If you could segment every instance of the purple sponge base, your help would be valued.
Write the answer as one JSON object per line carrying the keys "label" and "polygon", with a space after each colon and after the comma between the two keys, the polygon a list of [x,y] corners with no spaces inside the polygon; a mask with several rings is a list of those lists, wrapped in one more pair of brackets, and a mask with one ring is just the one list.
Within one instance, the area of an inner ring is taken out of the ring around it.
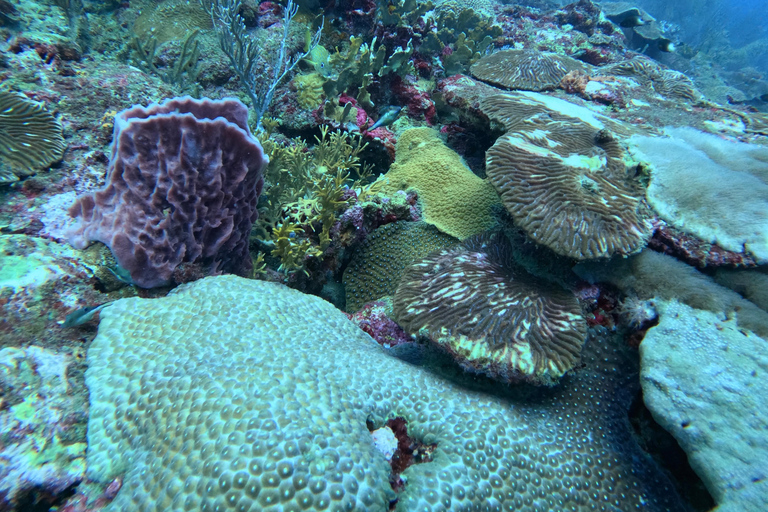
{"label": "purple sponge base", "polygon": [[247,109],[238,99],[196,100],[187,96],[144,107],[134,106],[116,116],[112,152],[104,189],[79,197],[68,213],[79,221],[68,234],[71,245],[83,249],[91,241],[99,241],[109,246],[120,266],[127,271],[136,285],[147,288],[169,284],[174,270],[182,263],[200,263],[220,271],[244,275],[252,269],[248,246],[251,227],[258,217],[257,204],[263,185],[262,171],[268,160],[259,142],[251,135],[247,125]]}

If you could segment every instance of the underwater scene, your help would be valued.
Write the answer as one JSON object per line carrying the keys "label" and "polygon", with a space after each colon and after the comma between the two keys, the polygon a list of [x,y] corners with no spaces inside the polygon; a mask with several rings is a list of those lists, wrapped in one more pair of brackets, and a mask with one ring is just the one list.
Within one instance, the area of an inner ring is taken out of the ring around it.
{"label": "underwater scene", "polygon": [[290,511],[768,512],[768,0],[577,1],[531,0],[0,0],[0,512]]}

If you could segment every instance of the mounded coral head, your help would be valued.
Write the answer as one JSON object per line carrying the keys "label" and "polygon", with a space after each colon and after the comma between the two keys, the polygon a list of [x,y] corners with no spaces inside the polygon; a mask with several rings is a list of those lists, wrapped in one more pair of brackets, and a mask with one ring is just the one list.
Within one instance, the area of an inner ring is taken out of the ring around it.
{"label": "mounded coral head", "polygon": [[586,333],[586,325],[579,302],[572,293],[531,275],[512,260],[507,241],[502,235],[483,235],[469,240],[457,248],[438,251],[410,266],[402,278],[394,298],[395,319],[409,331],[425,333],[438,345],[449,352],[465,368],[481,372],[504,382],[525,381],[551,384],[577,364]]}
{"label": "mounded coral head", "polygon": [[[89,348],[86,381],[90,391],[88,477],[104,484],[123,474],[123,486],[104,512],[131,510],[172,512],[223,509],[244,511],[331,510],[421,512],[453,510],[631,510],[679,512],[684,510],[670,481],[638,447],[625,416],[638,385],[635,370],[606,332],[592,336],[585,346],[583,370],[565,377],[560,387],[533,390],[525,399],[500,385],[478,391],[391,356],[328,302],[273,283],[216,275],[182,286],[160,299],[120,299],[102,312],[98,335]],[[435,447],[428,462],[410,465],[401,473],[404,488],[396,495],[390,484],[392,465],[375,445],[371,432],[401,417],[412,440]]]}
{"label": "mounded coral head", "polygon": [[401,276],[405,269],[414,261],[426,256],[431,252],[458,243],[457,239],[440,232],[437,228],[423,222],[398,221],[380,227],[370,234],[353,256],[343,275],[343,281],[346,292],[346,310],[353,313],[367,303],[394,294]]}
{"label": "mounded coral head", "polygon": [[489,180],[501,195],[503,204],[514,220],[531,238],[559,254],[580,260],[631,254],[643,249],[650,235],[650,224],[643,201],[644,189],[631,177],[623,160],[624,152],[606,123],[590,111],[564,101],[542,99],[534,93],[509,93],[490,97],[481,102],[481,108],[490,116],[502,120],[510,131],[498,139],[486,154],[486,170]]}
{"label": "mounded coral head", "polygon": [[172,40],[181,40],[195,29],[210,29],[212,25],[211,18],[199,2],[184,0],[165,0],[153,6],[148,6],[142,10],[140,15],[134,23],[133,30],[136,35],[144,41],[154,37],[159,44]]}
{"label": "mounded coral head", "polygon": [[439,230],[452,236],[462,239],[481,233],[492,226],[491,206],[498,204],[498,197],[491,184],[477,176],[468,168],[459,155],[444,144],[436,131],[429,128],[414,128],[404,131],[397,142],[395,162],[385,176],[388,183],[381,188],[386,193],[412,189],[418,193],[425,222],[435,225]]}
{"label": "mounded coral head", "polygon": [[69,234],[71,244],[80,250],[94,239],[109,246],[120,266],[130,273],[131,280],[139,286],[150,288],[168,283],[178,264],[198,262],[221,270],[247,275],[251,267],[248,244],[251,227],[258,214],[256,207],[263,183],[262,170],[268,161],[259,143],[250,133],[247,123],[248,110],[239,100],[196,100],[187,96],[144,107],[136,105],[116,116],[111,157],[107,172],[105,189],[79,197],[68,213],[79,220]]}
{"label": "mounded coral head", "polygon": [[586,65],[570,57],[553,53],[530,50],[501,50],[483,58],[471,66],[471,74],[481,80],[510,89],[519,90],[541,91],[556,88],[568,72],[576,70],[585,71]]}

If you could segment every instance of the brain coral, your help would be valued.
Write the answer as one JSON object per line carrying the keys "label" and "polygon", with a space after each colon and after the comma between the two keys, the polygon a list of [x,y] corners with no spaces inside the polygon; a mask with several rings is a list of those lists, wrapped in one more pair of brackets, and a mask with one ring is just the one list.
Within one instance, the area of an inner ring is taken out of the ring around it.
{"label": "brain coral", "polygon": [[402,277],[394,298],[395,319],[408,331],[424,333],[439,346],[447,351],[465,368],[483,373],[495,379],[507,382],[523,380],[538,384],[551,384],[577,365],[586,334],[586,324],[579,302],[571,292],[533,276],[513,261],[506,238],[501,235],[482,235],[468,240],[460,247],[436,252],[410,266]]}
{"label": "brain coral", "polygon": [[384,193],[393,193],[399,190],[413,189],[418,193],[424,221],[435,226],[441,231],[457,238],[463,239],[487,230],[493,223],[491,207],[499,202],[498,196],[489,182],[478,177],[466,166],[459,155],[443,144],[436,131],[428,128],[414,128],[405,131],[398,140],[396,148],[396,160],[386,174],[388,182],[381,188]]}
{"label": "brain coral", "polygon": [[106,511],[180,511],[184,510],[283,511],[314,510],[387,511],[394,496],[389,484],[390,464],[376,448],[369,428],[381,428],[388,418],[403,417],[411,437],[436,446],[430,462],[412,465],[401,474],[406,488],[397,496],[396,511],[483,510],[606,510],[683,511],[672,485],[634,443],[625,411],[637,387],[636,372],[604,333],[587,341],[586,369],[566,378],[561,387],[538,392],[529,400],[468,389],[391,356],[327,302],[280,285],[221,275],[181,286],[162,299],[121,299],[103,311],[98,335],[89,349],[86,381],[91,393],[87,459],[89,476],[102,483],[122,474],[122,487]]}
{"label": "brain coral", "polygon": [[510,130],[486,152],[486,170],[488,178],[502,197],[502,202],[517,224],[534,240],[559,254],[580,260],[630,254],[642,249],[650,236],[650,225],[643,200],[644,190],[630,175],[623,160],[624,152],[612,133],[600,119],[581,107],[572,105],[563,112],[532,100],[531,95],[513,94],[492,95],[480,104],[483,111],[502,120]]}
{"label": "brain coral", "polygon": [[366,303],[394,294],[403,271],[415,260],[422,258],[431,252],[454,244],[458,242],[455,238],[440,232],[437,228],[423,222],[398,221],[380,227],[368,236],[353,256],[343,275],[346,297],[346,311],[351,312],[357,311]]}
{"label": "brain coral", "polygon": [[530,50],[519,50],[511,49],[498,51],[481,59],[470,67],[472,75],[481,80],[510,89],[536,91],[541,91],[556,88],[565,75],[574,70],[585,71],[587,65],[570,57],[553,53]]}

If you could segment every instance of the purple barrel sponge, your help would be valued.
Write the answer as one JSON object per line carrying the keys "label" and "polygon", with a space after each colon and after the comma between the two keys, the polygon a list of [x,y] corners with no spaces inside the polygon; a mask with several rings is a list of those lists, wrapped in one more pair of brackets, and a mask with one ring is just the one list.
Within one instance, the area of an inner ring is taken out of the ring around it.
{"label": "purple barrel sponge", "polygon": [[69,233],[70,244],[81,250],[95,239],[109,246],[117,261],[136,285],[147,288],[169,284],[175,267],[183,263],[200,263],[220,271],[244,275],[252,268],[248,245],[251,228],[258,215],[257,204],[263,185],[262,170],[269,161],[258,140],[251,135],[247,124],[248,108],[236,99],[198,100],[185,96],[145,107],[137,105],[118,114],[115,119],[112,153],[103,189],[79,197],[68,213],[79,221]]}

